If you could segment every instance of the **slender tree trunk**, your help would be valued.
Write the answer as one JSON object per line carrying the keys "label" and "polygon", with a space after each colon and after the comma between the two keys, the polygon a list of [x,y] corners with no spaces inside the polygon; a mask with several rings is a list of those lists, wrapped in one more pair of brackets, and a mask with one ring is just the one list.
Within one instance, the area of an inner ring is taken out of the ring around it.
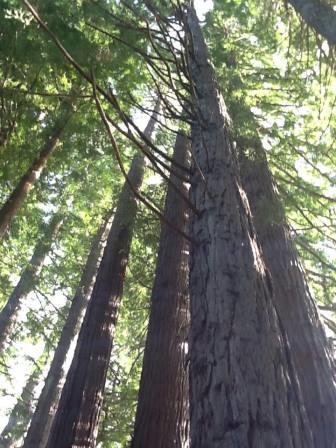
{"label": "slender tree trunk", "polygon": [[266,156],[259,138],[246,143],[245,149],[254,149],[255,160],[243,159],[241,164],[242,182],[250,203],[255,226],[263,252],[266,264],[272,276],[274,292],[275,304],[283,326],[287,334],[304,399],[314,439],[314,446],[320,448],[328,448],[336,445],[336,379],[334,367],[328,349],[328,345],[315,303],[309,291],[303,270],[298,260],[298,256],[285,219],[285,214],[278,197],[267,162]]}
{"label": "slender tree trunk", "polygon": [[[188,314],[188,246],[186,240],[172,228],[162,223],[157,264],[154,284],[152,292],[149,325],[141,378],[132,448],[186,448],[189,444],[188,393],[188,379],[185,354],[187,338]],[[187,206],[178,193],[169,184],[165,206],[165,217],[177,227],[185,231],[187,226]],[[187,166],[189,141],[185,135],[178,134],[175,145],[174,160],[183,166]],[[187,193],[182,181],[172,174],[171,178],[174,183],[182,192]]]}
{"label": "slender tree trunk", "polygon": [[71,343],[79,331],[85,309],[91,294],[94,284],[98,267],[98,264],[102,254],[105,239],[110,227],[110,221],[112,214],[112,209],[104,219],[92,243],[85,267],[84,268],[80,282],[73,299],[63,328],[60,337],[44,386],[41,393],[23,445],[24,448],[44,448],[46,445],[52,421],[61,391],[61,381],[64,376],[64,366]]}
{"label": "slender tree trunk", "polygon": [[34,391],[39,382],[42,373],[39,368],[34,368],[25,385],[24,388],[11,413],[7,424],[0,435],[0,444],[1,448],[15,448],[19,445],[20,441],[23,436],[33,412]]}
{"label": "slender tree trunk", "polygon": [[15,129],[17,122],[16,120],[9,120],[4,127],[1,122],[0,125],[0,150],[8,144],[9,140]]}
{"label": "slender tree trunk", "polygon": [[191,245],[190,284],[191,318],[190,355],[191,407],[191,447],[196,448],[253,447],[257,448],[280,447],[313,447],[312,436],[296,376],[287,339],[276,314],[270,276],[264,265],[245,193],[241,188],[234,148],[229,137],[229,118],[218,89],[212,65],[208,61],[207,49],[194,9],[188,6],[184,16],[188,47],[188,60],[194,88],[195,105],[201,118],[192,125],[192,145],[193,155],[199,168],[192,173],[191,196],[199,212],[192,217],[191,236],[196,242]]}
{"label": "slender tree trunk", "polygon": [[39,274],[43,266],[44,262],[59,231],[62,221],[62,217],[60,214],[56,214],[51,220],[47,227],[44,235],[41,240],[37,243],[33,254],[28,265],[24,270],[19,281],[14,289],[0,315],[0,354],[3,349],[5,342],[9,335],[15,322],[17,314],[24,300],[33,289]]}
{"label": "slender tree trunk", "polygon": [[[118,202],[117,208],[97,276],[91,297],[80,332],[73,361],[66,380],[47,444],[47,448],[94,447],[97,434],[99,416],[102,406],[103,394],[119,307],[122,295],[124,279],[137,209],[137,202],[128,184],[125,183]],[[143,180],[145,162],[142,154],[137,154],[133,160],[129,173],[129,179],[135,189],[139,190]],[[145,131],[149,139],[155,126],[155,120],[152,116]]]}
{"label": "slender tree trunk", "polygon": [[47,134],[45,143],[38,157],[29,168],[20,180],[18,184],[5,203],[0,210],[0,240],[2,239],[12,220],[19,210],[30,191],[46,166],[49,158],[55,150],[70,119],[73,113],[72,105],[68,100],[64,100],[60,107],[60,115],[53,126]]}
{"label": "slender tree trunk", "polygon": [[328,41],[330,45],[336,45],[336,12],[331,5],[324,1],[314,0],[287,0],[302,17],[306,23],[314,29],[314,30]]}

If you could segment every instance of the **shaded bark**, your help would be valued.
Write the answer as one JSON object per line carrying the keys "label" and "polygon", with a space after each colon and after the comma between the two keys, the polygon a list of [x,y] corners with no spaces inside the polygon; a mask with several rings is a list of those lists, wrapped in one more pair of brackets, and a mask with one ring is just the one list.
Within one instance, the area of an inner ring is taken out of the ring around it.
{"label": "shaded bark", "polygon": [[[125,272],[128,260],[134,224],[138,206],[133,193],[126,181],[121,193],[101,263],[99,267],[96,280],[79,336],[73,362],[69,370],[47,444],[47,448],[94,447],[97,434],[99,415],[101,410],[107,371],[112,348],[114,334],[123,288]],[[140,189],[143,179],[145,164],[143,154],[138,154],[133,160],[128,176],[136,192]],[[155,126],[155,120],[152,116],[145,131],[149,139]]]}
{"label": "shaded bark", "polygon": [[[188,294],[187,290],[188,274],[188,245],[183,236],[165,224],[162,223],[157,264],[154,284],[152,292],[148,332],[143,363],[132,448],[185,448],[189,445],[188,392],[188,379],[186,361],[186,350],[188,317]],[[186,231],[188,217],[186,204],[178,193],[169,184],[165,205],[165,217],[178,228]],[[182,166],[188,166],[188,149],[189,143],[186,136],[178,134],[176,141],[174,153],[174,160]],[[172,174],[171,179],[177,187],[187,195],[187,190],[182,181]]]}
{"label": "shaded bark", "polygon": [[336,45],[336,12],[332,6],[323,1],[315,0],[287,0],[302,17],[306,23],[314,29],[314,30],[328,41],[330,45]]}
{"label": "shaded bark", "polygon": [[46,166],[49,158],[55,150],[70,119],[73,113],[73,109],[69,101],[64,100],[60,107],[60,114],[53,127],[47,132],[46,141],[40,152],[38,157],[28,169],[21,179],[16,187],[0,210],[0,240],[3,238],[12,220],[19,210],[30,191]]}
{"label": "shaded bark", "polygon": [[336,446],[336,379],[334,367],[328,348],[328,344],[317,309],[308,287],[303,269],[299,262],[295,246],[285,219],[285,214],[278,196],[261,142],[257,137],[256,139],[245,142],[245,148],[254,150],[254,160],[249,160],[244,157],[241,162],[242,183],[248,197],[256,229],[266,263],[272,277],[274,292],[275,305],[283,326],[287,334],[300,384],[313,435],[315,447],[324,448]]}
{"label": "shaded bark", "polygon": [[64,366],[69,349],[73,340],[78,333],[82,322],[83,315],[93,288],[100,259],[103,251],[106,234],[110,228],[111,210],[104,219],[92,243],[90,251],[81,278],[80,282],[73,299],[57,345],[45,383],[41,393],[23,445],[24,448],[44,448],[46,445],[52,421],[61,391],[61,381],[64,376]]}
{"label": "shaded bark", "polygon": [[188,51],[187,56],[194,88],[194,99],[200,118],[192,125],[192,152],[199,169],[193,172],[191,186],[191,197],[200,213],[193,215],[191,226],[191,237],[198,242],[191,245],[190,282],[191,317],[190,353],[191,415],[191,447],[197,448],[250,447],[266,448],[271,447],[313,447],[312,436],[285,333],[275,311],[271,280],[263,260],[245,193],[241,187],[234,147],[230,140],[229,129],[230,120],[216,83],[213,67],[209,62],[205,42],[193,8],[185,7],[184,24],[187,35]]}
{"label": "shaded bark", "polygon": [[23,272],[20,279],[9,298],[5,306],[0,313],[0,354],[3,349],[6,340],[10,334],[18,313],[24,300],[27,296],[34,288],[37,279],[43,266],[45,260],[58,233],[62,223],[63,217],[59,214],[55,214],[48,225],[44,235],[37,244],[29,263]]}
{"label": "shaded bark", "polygon": [[3,430],[0,437],[0,444],[1,448],[15,448],[20,445],[20,441],[23,436],[33,412],[34,404],[34,391],[38,384],[42,373],[39,368],[35,368],[29,377],[18,400],[15,405],[11,413],[7,424]]}

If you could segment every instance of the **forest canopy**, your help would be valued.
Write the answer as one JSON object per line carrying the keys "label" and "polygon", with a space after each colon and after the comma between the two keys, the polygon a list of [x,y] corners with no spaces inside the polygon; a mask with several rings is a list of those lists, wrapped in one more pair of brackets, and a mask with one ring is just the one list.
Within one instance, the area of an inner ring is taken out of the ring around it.
{"label": "forest canopy", "polygon": [[0,0],[0,448],[54,448],[82,446],[105,448],[146,448],[305,447],[331,448],[336,445],[336,398],[334,358],[336,335],[336,231],[336,156],[335,152],[336,124],[336,1],[284,1],[74,0]]}

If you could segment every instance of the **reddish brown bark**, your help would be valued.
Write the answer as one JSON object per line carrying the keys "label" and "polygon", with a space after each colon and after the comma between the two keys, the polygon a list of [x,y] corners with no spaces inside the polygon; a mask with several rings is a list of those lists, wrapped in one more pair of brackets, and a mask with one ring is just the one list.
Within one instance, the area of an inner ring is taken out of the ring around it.
{"label": "reddish brown bark", "polygon": [[263,260],[246,197],[240,183],[235,151],[230,139],[229,118],[217,86],[213,68],[209,62],[206,46],[193,7],[186,7],[184,26],[187,35],[188,49],[187,57],[194,88],[194,99],[199,119],[192,125],[192,152],[199,169],[194,171],[191,181],[191,196],[199,213],[192,218],[191,236],[196,242],[191,245],[190,284],[191,320],[190,352],[191,410],[191,447],[196,448],[250,447],[314,447],[312,436],[286,335],[279,321],[275,307],[271,279]]}
{"label": "reddish brown bark", "polygon": [[71,343],[79,331],[85,309],[91,294],[96,276],[99,261],[101,257],[107,232],[109,230],[112,211],[110,211],[103,221],[92,243],[91,249],[85,266],[82,275],[80,282],[73,299],[57,345],[45,383],[41,393],[24,442],[23,448],[44,448],[46,445],[52,421],[61,391],[61,381],[64,375],[64,366]]}
{"label": "reddish brown bark", "polygon": [[266,263],[272,277],[275,305],[282,324],[287,334],[307,411],[314,440],[314,447],[325,448],[336,446],[336,386],[335,367],[331,359],[326,338],[316,306],[308,288],[303,269],[299,262],[297,253],[285,219],[285,214],[277,194],[262,145],[259,139],[245,140],[244,149],[254,153],[254,160],[249,160],[243,156],[241,163],[242,182],[250,203],[256,229]]}
{"label": "reddish brown bark", "polygon": [[[141,378],[132,448],[185,448],[189,446],[188,413],[188,383],[187,366],[185,355],[187,337],[188,315],[188,294],[187,290],[188,274],[188,245],[185,239],[168,225],[162,224],[157,264],[151,299],[150,317]],[[165,217],[178,228],[186,232],[187,225],[187,207],[185,202],[177,192],[169,184],[165,206]],[[182,166],[187,166],[188,150],[189,143],[187,137],[178,134],[175,145],[174,160]],[[172,174],[171,181],[185,194],[188,193],[182,181]]]}
{"label": "reddish brown bark", "polygon": [[[121,193],[101,263],[99,267],[96,280],[91,297],[80,332],[73,361],[66,380],[46,448],[94,447],[96,438],[108,365],[111,353],[115,328],[123,289],[124,279],[132,237],[134,223],[137,211],[137,202],[130,187],[126,181]],[[133,160],[128,177],[135,191],[139,191],[142,183],[145,165],[143,155],[139,154]],[[146,135],[150,138],[156,122],[153,116],[149,122],[145,131]]]}

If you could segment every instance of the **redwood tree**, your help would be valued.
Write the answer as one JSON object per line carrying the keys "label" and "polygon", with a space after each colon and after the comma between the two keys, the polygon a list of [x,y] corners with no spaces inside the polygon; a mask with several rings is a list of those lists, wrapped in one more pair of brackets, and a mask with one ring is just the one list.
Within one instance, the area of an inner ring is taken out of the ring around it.
{"label": "redwood tree", "polygon": [[[181,448],[189,446],[188,391],[188,381],[186,355],[187,333],[189,312],[188,307],[188,245],[186,239],[172,228],[163,223],[161,229],[160,242],[154,284],[152,292],[149,322],[139,393],[132,448],[169,448],[173,447]],[[177,228],[187,231],[188,212],[186,204],[176,190],[169,184],[165,205],[165,218]],[[173,159],[180,165],[187,166],[189,141],[185,135],[178,133],[176,140]],[[171,173],[171,180],[180,191],[187,193],[186,188],[181,179]]]}
{"label": "redwood tree", "polygon": [[274,302],[282,325],[287,334],[293,360],[298,376],[314,440],[315,447],[329,447],[334,445],[336,441],[336,385],[335,367],[331,357],[323,326],[322,326],[317,308],[312,297],[287,224],[284,211],[277,194],[275,185],[267,163],[267,159],[260,140],[257,137],[253,139],[241,139],[245,150],[252,150],[252,159],[243,156],[241,162],[242,183],[248,197],[255,226],[261,246],[266,265],[271,274],[274,293]]}
{"label": "redwood tree", "polygon": [[106,215],[93,241],[81,278],[80,282],[73,299],[58,342],[49,371],[45,380],[44,386],[38,400],[24,443],[24,448],[44,448],[46,444],[55,410],[61,391],[61,381],[64,375],[64,366],[71,343],[79,331],[83,315],[93,288],[100,258],[103,250],[106,233],[109,229],[112,210]]}
{"label": "redwood tree", "polygon": [[[132,237],[133,229],[138,206],[134,191],[139,191],[143,180],[145,164],[144,155],[140,153],[134,157],[128,175],[133,191],[127,181],[121,193],[95,283],[79,336],[73,361],[69,370],[47,444],[47,448],[69,448],[73,446],[95,446],[99,416],[102,406],[103,394],[107,371],[112,348],[114,333],[123,289],[124,279]],[[156,109],[144,132],[147,138],[151,137],[156,121],[157,105]]]}
{"label": "redwood tree", "polygon": [[38,157],[21,178],[18,184],[0,210],[0,240],[2,239],[12,220],[19,210],[30,191],[46,166],[49,158],[53,153],[57,147],[64,131],[73,113],[72,103],[68,99],[64,99],[60,107],[59,115],[54,124],[47,131],[45,135],[45,142]]}
{"label": "redwood tree", "polygon": [[19,311],[24,300],[33,289],[45,260],[58,233],[63,220],[62,214],[56,213],[51,219],[48,225],[47,225],[45,233],[35,247],[34,252],[27,266],[22,273],[19,281],[15,287],[3,309],[0,314],[0,352],[3,350],[5,342],[9,335],[15,322],[18,311]]}
{"label": "redwood tree", "polygon": [[313,440],[286,335],[276,313],[271,278],[264,264],[248,203],[240,183],[235,150],[229,135],[229,117],[217,86],[213,66],[209,63],[206,45],[193,7],[189,5],[180,11],[187,37],[187,56],[194,88],[194,101],[200,116],[192,125],[192,151],[199,169],[194,171],[191,183],[191,196],[199,212],[192,217],[191,236],[197,242],[191,246],[190,283],[191,319],[190,356],[191,406],[191,445],[195,448],[233,446],[296,446],[313,447]]}

